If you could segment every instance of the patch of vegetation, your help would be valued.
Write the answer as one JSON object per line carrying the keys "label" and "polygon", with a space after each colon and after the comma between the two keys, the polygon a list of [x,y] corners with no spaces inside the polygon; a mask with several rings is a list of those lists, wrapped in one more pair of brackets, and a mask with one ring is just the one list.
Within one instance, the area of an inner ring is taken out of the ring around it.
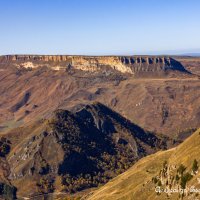
{"label": "patch of vegetation", "polygon": [[180,178],[178,174],[176,174],[175,179],[177,182],[178,182]]}
{"label": "patch of vegetation", "polygon": [[163,163],[163,168],[166,168],[167,167],[167,163],[166,159]]}
{"label": "patch of vegetation", "polygon": [[44,175],[48,173],[49,171],[49,164],[44,160],[43,159],[40,163],[40,167],[41,167],[39,171],[39,174]]}
{"label": "patch of vegetation", "polygon": [[192,179],[193,176],[189,173],[187,171],[187,173],[182,175],[181,178],[180,184],[182,189],[185,189],[187,182]]}
{"label": "patch of vegetation", "polygon": [[7,200],[11,200],[16,199],[16,193],[17,189],[13,186],[2,183],[0,183],[0,200],[2,196],[3,198],[3,199]]}
{"label": "patch of vegetation", "polygon": [[159,181],[157,177],[153,177],[152,180],[154,184],[157,184],[158,180]]}
{"label": "patch of vegetation", "polygon": [[37,182],[38,192],[43,193],[52,193],[54,191],[54,187],[53,185],[54,181],[51,177],[45,176],[41,177],[40,179],[38,184]]}
{"label": "patch of vegetation", "polygon": [[186,168],[182,163],[177,170],[178,173],[182,176],[184,172],[186,169]]}
{"label": "patch of vegetation", "polygon": [[0,157],[5,157],[10,151],[10,141],[3,137],[1,137],[0,140]]}
{"label": "patch of vegetation", "polygon": [[162,110],[162,122],[164,125],[166,121],[169,116],[169,111],[167,107],[165,106],[167,105],[163,105]]}
{"label": "patch of vegetation", "polygon": [[162,186],[161,180],[159,180],[157,185],[160,186]]}
{"label": "patch of vegetation", "polygon": [[198,163],[196,159],[194,159],[192,167],[192,170],[194,174],[197,172],[198,168]]}

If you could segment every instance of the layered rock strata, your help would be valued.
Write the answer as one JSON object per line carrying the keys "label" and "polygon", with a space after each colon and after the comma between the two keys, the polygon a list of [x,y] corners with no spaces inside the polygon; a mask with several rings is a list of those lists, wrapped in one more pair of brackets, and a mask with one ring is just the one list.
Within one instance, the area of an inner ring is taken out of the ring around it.
{"label": "layered rock strata", "polygon": [[[57,70],[64,69],[70,66],[76,69],[93,72],[101,70],[105,68],[111,68],[122,73],[134,74],[138,72],[162,72],[168,70],[168,69],[181,71],[186,72],[185,68],[177,61],[171,57],[161,56],[78,56],[56,55],[55,56],[49,55],[8,55],[4,56],[0,56],[0,63],[3,64],[10,63],[14,63],[18,66],[22,66],[28,68],[36,68],[40,66],[40,64],[46,64],[51,68]],[[56,65],[52,65],[49,63],[56,63]]]}

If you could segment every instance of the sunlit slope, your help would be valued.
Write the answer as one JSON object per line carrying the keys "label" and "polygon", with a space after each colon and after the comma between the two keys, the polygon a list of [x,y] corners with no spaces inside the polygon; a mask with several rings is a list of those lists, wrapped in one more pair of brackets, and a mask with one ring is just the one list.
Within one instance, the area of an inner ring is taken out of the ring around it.
{"label": "sunlit slope", "polygon": [[[91,200],[109,199],[110,200],[122,199],[126,200],[131,199],[137,200],[154,199],[178,199],[182,197],[178,192],[169,194],[161,192],[161,194],[157,194],[155,191],[155,187],[166,188],[174,188],[178,189],[184,188],[184,183],[187,190],[189,188],[194,185],[197,189],[200,188],[198,181],[198,179],[200,176],[198,169],[193,172],[193,165],[195,158],[199,166],[200,161],[200,128],[196,132],[185,141],[177,147],[170,150],[158,152],[158,153],[148,156],[142,159],[138,162],[131,168],[127,171],[114,179],[105,185],[86,197],[86,199]],[[190,194],[186,192],[182,195],[184,200],[191,197],[192,199],[199,195],[196,193]],[[183,166],[184,166],[182,175],[179,173]],[[191,176],[190,178],[186,178],[189,173]]]}

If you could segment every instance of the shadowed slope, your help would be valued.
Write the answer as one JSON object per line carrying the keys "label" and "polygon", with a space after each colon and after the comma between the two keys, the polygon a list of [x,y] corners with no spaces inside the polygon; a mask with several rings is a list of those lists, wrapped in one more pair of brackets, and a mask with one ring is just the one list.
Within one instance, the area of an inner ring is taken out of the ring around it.
{"label": "shadowed slope", "polygon": [[[14,130],[7,134],[14,144],[8,157],[8,162],[10,166],[10,171],[9,178],[13,184],[17,187],[19,196],[34,193],[48,193],[57,190],[62,190],[66,192],[72,193],[83,190],[87,188],[94,187],[106,182],[111,178],[123,172],[139,159],[144,156],[159,150],[167,148],[167,143],[170,142],[169,138],[157,136],[144,130],[105,106],[99,103],[84,106],[73,112],[62,110],[58,110],[51,119],[42,121],[36,125],[22,128],[20,133],[27,133],[25,139],[20,143],[15,143],[16,133]],[[21,184],[22,182],[27,184]]]}

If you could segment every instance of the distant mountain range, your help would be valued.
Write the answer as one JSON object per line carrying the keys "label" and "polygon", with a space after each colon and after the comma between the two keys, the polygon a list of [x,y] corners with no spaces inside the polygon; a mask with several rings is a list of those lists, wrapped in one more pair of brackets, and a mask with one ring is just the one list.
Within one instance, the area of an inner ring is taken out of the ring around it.
{"label": "distant mountain range", "polygon": [[184,56],[187,56],[200,57],[200,53],[185,53],[180,55]]}

